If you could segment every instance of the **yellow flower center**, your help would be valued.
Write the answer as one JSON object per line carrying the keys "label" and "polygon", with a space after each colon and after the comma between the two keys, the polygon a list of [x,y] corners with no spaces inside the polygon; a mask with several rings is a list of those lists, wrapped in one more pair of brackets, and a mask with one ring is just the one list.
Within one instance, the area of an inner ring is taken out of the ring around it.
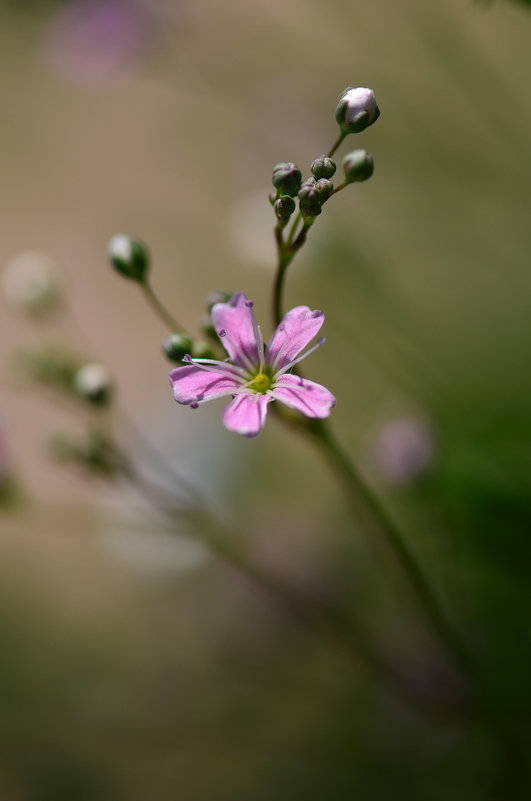
{"label": "yellow flower center", "polygon": [[265,394],[270,387],[272,383],[270,376],[264,373],[258,373],[249,385],[249,386],[254,392]]}

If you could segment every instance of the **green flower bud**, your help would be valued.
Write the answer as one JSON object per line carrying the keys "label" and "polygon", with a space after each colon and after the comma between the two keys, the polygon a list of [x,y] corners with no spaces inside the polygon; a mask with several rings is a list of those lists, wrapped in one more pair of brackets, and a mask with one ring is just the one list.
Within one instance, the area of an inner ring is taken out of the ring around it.
{"label": "green flower bud", "polygon": [[198,359],[213,359],[215,356],[210,346],[206,343],[201,341],[193,342],[191,357]]}
{"label": "green flower bud", "polygon": [[302,184],[298,194],[300,211],[304,217],[317,217],[321,212],[321,204],[320,195],[315,183],[312,179]]}
{"label": "green flower bud", "polygon": [[346,183],[365,181],[372,176],[374,169],[374,164],[372,156],[366,150],[358,149],[347,154],[343,159],[342,164],[345,175]]}
{"label": "green flower bud", "polygon": [[222,290],[214,290],[207,295],[205,303],[207,312],[210,313],[214,305],[218,303],[225,303],[229,301],[232,296],[232,293]]}
{"label": "green flower bud", "polygon": [[191,353],[193,345],[191,338],[187,335],[183,333],[173,333],[165,340],[162,346],[166,356],[170,361],[177,362],[182,361],[183,357]]}
{"label": "green flower bud", "polygon": [[335,115],[338,123],[344,133],[357,133],[364,130],[378,119],[380,112],[375,99],[374,92],[370,89],[361,87],[355,88],[351,87],[347,87],[341,95],[337,105]]}
{"label": "green flower bud", "polygon": [[313,161],[311,167],[311,171],[316,179],[330,179],[336,171],[336,164],[331,158],[326,155],[322,155]]}
{"label": "green flower bud", "polygon": [[149,267],[149,254],[145,245],[124,235],[116,235],[110,240],[108,253],[111,264],[123,276],[139,283],[144,283]]}
{"label": "green flower bud", "polygon": [[331,181],[325,178],[320,178],[316,183],[316,189],[318,190],[320,202],[323,203],[329,198],[333,190],[333,185]]}
{"label": "green flower bud", "polygon": [[96,363],[90,363],[81,367],[74,376],[73,383],[75,391],[83,398],[92,404],[101,406],[107,404],[110,399],[112,388],[111,378],[108,370],[103,365]]}
{"label": "green flower bud", "polygon": [[275,201],[274,208],[277,218],[282,225],[286,225],[294,211],[296,206],[295,202],[291,196],[284,195]]}
{"label": "green flower bud", "polygon": [[272,180],[275,187],[281,195],[296,196],[301,185],[302,175],[297,165],[291,162],[284,162],[276,165],[273,169],[273,175]]}

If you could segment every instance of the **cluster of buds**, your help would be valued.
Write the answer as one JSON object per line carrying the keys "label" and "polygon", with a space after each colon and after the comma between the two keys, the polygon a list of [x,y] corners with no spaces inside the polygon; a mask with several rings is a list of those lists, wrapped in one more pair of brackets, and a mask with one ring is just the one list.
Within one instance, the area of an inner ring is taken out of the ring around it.
{"label": "cluster of buds", "polygon": [[333,192],[333,185],[330,180],[336,170],[336,164],[329,156],[323,155],[313,161],[311,168],[312,176],[303,182],[300,169],[292,162],[285,162],[277,164],[273,170],[273,184],[278,192],[271,199],[278,222],[281,227],[285,227],[296,208],[295,196],[299,203],[299,210],[303,218],[314,218],[320,214],[322,206]]}
{"label": "cluster of buds", "polygon": [[332,158],[333,153],[338,145],[348,134],[361,132],[377,120],[380,114],[373,91],[369,89],[348,87],[341,95],[336,108],[336,119],[340,128],[340,136],[338,142],[329,155],[321,155],[313,161],[311,167],[311,176],[303,182],[300,168],[294,162],[281,162],[274,167],[272,181],[277,193],[270,196],[280,228],[285,228],[296,208],[296,197],[299,204],[299,211],[304,221],[309,223],[320,214],[324,203],[339,189],[350,183],[364,181],[371,177],[374,167],[372,156],[364,149],[357,149],[347,154],[343,159],[342,164],[344,176],[342,183],[335,188],[331,180],[336,172],[336,164]]}

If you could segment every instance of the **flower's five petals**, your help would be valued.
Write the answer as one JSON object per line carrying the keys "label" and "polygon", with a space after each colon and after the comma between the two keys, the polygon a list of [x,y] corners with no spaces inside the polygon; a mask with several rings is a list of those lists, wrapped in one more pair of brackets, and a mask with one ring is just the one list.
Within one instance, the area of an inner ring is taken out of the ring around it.
{"label": "flower's five petals", "polygon": [[234,294],[228,302],[214,305],[211,312],[213,324],[231,360],[245,367],[257,363],[259,359],[253,315],[252,304],[243,293],[239,292]]}
{"label": "flower's five petals", "polygon": [[268,363],[275,364],[275,367],[280,369],[300,353],[317,335],[324,321],[324,313],[319,310],[312,310],[306,306],[299,306],[292,309],[286,314],[273,335],[266,348],[266,359]]}
{"label": "flower's five petals", "polygon": [[228,430],[238,433],[249,438],[256,437],[261,431],[265,423],[267,412],[267,407],[269,403],[273,398],[268,395],[242,393],[238,395],[229,403],[224,412],[223,419],[223,423]]}
{"label": "flower's five petals", "polygon": [[296,365],[324,344],[324,338],[319,338],[313,346],[305,350],[306,346],[316,337],[324,320],[323,312],[303,306],[296,307],[287,313],[278,327],[265,351],[261,332],[254,315],[252,302],[241,293],[236,293],[228,302],[215,304],[212,310],[212,319],[230,358],[223,361],[217,359],[184,357],[188,365],[175,368],[169,376],[177,402],[195,407],[205,401],[224,396],[233,396],[224,412],[223,421],[226,428],[247,437],[257,437],[265,423],[268,404],[275,399],[309,417],[326,418],[335,404],[335,397],[323,386],[291,373]]}
{"label": "flower's five petals", "polygon": [[223,373],[208,372],[194,365],[176,367],[168,376],[172,385],[175,400],[179,403],[188,405],[201,402],[203,400],[211,400],[218,397],[234,394],[241,386],[240,382]]}
{"label": "flower's five petals", "polygon": [[323,386],[310,380],[291,374],[286,373],[278,378],[276,385],[272,392],[274,398],[280,401],[285,405],[300,412],[308,417],[325,418],[329,416],[332,408],[336,405],[335,397]]}

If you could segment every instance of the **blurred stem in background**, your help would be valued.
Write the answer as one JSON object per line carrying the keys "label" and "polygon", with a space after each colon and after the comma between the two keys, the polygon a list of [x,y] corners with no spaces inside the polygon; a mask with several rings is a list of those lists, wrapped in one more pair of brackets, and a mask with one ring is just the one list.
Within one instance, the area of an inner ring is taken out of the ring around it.
{"label": "blurred stem in background", "polygon": [[[185,507],[176,506],[174,497],[141,475],[130,457],[117,447],[116,451],[119,456],[115,461],[120,473],[170,525],[171,531],[175,533],[175,524],[186,524],[188,536],[198,541],[213,555],[234,569],[246,579],[264,591],[276,602],[288,611],[293,620],[317,637],[330,645],[358,665],[363,665],[400,697],[409,704],[425,713],[448,716],[447,698],[439,698],[436,692],[430,694],[420,689],[386,657],[379,652],[361,626],[334,603],[315,594],[293,589],[268,570],[248,557],[235,543],[244,541],[243,537],[238,537],[233,527],[228,527],[208,511],[206,503]],[[469,699],[455,697],[452,709],[459,716]],[[159,466],[164,467],[163,458],[158,455]]]}

